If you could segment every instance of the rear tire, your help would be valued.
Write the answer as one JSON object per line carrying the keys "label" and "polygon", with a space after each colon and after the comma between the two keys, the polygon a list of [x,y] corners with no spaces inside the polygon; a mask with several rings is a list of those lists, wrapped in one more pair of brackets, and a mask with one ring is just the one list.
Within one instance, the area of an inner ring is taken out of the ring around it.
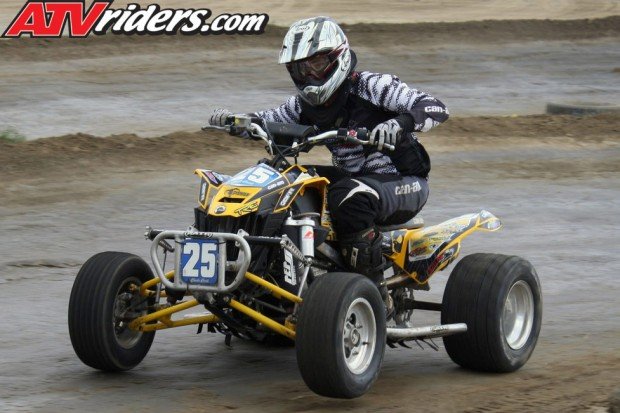
{"label": "rear tire", "polygon": [[[129,321],[120,319],[115,313],[122,313],[129,303],[130,297],[134,298],[133,304],[140,301],[135,295],[131,295],[130,288],[131,283],[137,286],[153,278],[152,271],[145,261],[135,255],[118,252],[104,252],[91,257],[81,268],[74,282],[70,298],[68,320],[70,337],[74,349],[79,358],[88,366],[105,371],[122,371],[131,369],[141,362],[148,352],[154,338],[155,332],[139,332],[131,330],[127,327]],[[147,301],[137,304],[142,314],[146,314]]]}
{"label": "rear tire", "polygon": [[378,376],[381,366],[385,349],[386,333],[385,308],[377,287],[367,278],[358,274],[346,273],[329,273],[323,275],[312,283],[300,307],[296,333],[296,343],[297,361],[302,377],[309,388],[319,395],[337,398],[356,398],[367,392]]}
{"label": "rear tire", "polygon": [[520,257],[481,253],[470,255],[462,259],[452,271],[444,292],[441,318],[442,324],[459,323],[466,323],[468,328],[466,333],[443,337],[446,350],[453,361],[463,367],[474,370],[492,372],[512,372],[523,366],[530,357],[536,345],[541,325],[542,313],[542,301],[540,284],[536,271],[528,261]]}

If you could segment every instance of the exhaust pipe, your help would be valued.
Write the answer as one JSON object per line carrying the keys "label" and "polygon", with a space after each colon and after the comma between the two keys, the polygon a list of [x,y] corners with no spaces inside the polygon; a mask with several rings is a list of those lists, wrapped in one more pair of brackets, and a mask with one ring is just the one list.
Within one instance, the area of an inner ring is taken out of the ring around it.
{"label": "exhaust pipe", "polygon": [[457,323],[455,324],[435,325],[431,326],[407,328],[389,327],[387,329],[387,339],[395,342],[412,339],[422,339],[440,337],[467,332],[467,325],[464,323]]}

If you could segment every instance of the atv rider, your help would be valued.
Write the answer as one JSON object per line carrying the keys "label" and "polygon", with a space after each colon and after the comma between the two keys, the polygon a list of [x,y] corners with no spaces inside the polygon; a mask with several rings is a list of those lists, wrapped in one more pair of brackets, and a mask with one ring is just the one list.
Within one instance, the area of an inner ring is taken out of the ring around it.
{"label": "atv rider", "polygon": [[[291,97],[279,107],[259,112],[254,115],[267,121],[313,125],[321,132],[343,128],[352,129],[364,127],[371,131],[369,138],[372,144],[368,146],[334,141],[326,145],[332,154],[333,167],[316,167],[319,174],[330,179],[328,198],[333,223],[346,264],[354,271],[366,275],[379,285],[383,278],[382,238],[375,225],[402,224],[415,216],[426,203],[429,193],[427,179],[430,166],[428,155],[413,133],[427,131],[448,119],[448,111],[443,103],[428,94],[409,87],[394,75],[355,71],[356,58],[343,31],[333,19],[326,17],[313,17],[292,24],[284,39],[279,58],[279,64],[285,64],[297,89],[297,95]],[[210,125],[223,126],[232,112],[219,108],[211,115]],[[387,288],[379,286],[385,301],[390,304]],[[394,151],[387,150],[386,144],[396,146]]]}

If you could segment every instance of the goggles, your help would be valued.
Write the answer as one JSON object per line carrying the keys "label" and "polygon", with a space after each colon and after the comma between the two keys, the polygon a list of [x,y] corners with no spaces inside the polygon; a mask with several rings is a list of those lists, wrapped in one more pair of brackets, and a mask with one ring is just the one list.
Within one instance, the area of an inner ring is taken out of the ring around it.
{"label": "goggles", "polygon": [[287,63],[286,66],[291,76],[296,83],[320,85],[327,79],[336,66],[338,58],[345,49],[341,47],[331,51],[317,54],[302,60]]}

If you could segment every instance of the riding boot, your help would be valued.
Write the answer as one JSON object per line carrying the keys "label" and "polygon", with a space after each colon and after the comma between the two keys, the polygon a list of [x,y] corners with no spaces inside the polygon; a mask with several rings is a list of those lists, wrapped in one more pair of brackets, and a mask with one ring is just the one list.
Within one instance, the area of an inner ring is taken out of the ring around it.
{"label": "riding boot", "polygon": [[382,234],[374,228],[370,228],[353,234],[339,235],[339,242],[345,263],[351,270],[364,275],[370,279],[377,285],[386,306],[386,314],[388,318],[392,315],[394,308],[393,301],[385,284],[383,275],[385,264],[385,259],[382,253]]}

